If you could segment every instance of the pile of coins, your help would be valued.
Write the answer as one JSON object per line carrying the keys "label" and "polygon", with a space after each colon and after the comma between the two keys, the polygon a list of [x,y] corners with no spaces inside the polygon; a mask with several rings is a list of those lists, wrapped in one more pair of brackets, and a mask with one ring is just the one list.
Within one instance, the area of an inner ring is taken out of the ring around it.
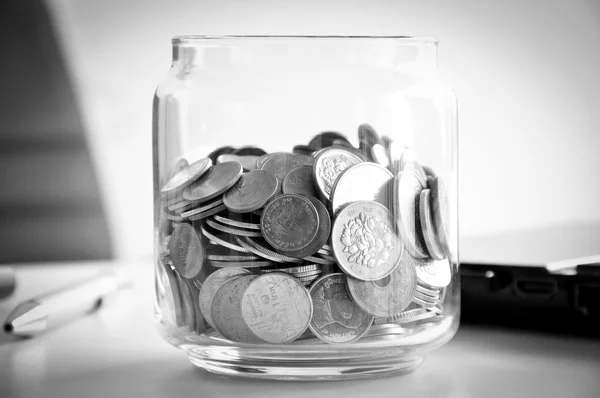
{"label": "pile of coins", "polygon": [[443,321],[446,289],[452,278],[448,198],[443,181],[430,169],[421,165],[411,150],[384,136],[379,136],[371,126],[364,124],[358,127],[359,147],[355,147],[341,134],[334,132],[319,133],[306,145],[296,145],[291,152],[268,153],[256,147],[224,147],[189,165],[185,159],[175,159],[166,183],[161,189],[156,285],[159,309],[168,322],[206,336],[247,343],[297,344],[338,343],[400,339],[418,330],[416,326]]}

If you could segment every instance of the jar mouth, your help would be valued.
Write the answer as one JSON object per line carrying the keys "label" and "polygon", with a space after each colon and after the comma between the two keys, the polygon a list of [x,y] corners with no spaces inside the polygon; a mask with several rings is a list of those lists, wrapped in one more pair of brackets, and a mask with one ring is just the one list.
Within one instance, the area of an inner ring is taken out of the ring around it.
{"label": "jar mouth", "polygon": [[383,35],[181,35],[172,37],[172,44],[189,43],[207,41],[247,40],[256,40],[260,41],[277,40],[355,40],[393,40],[408,44],[426,44],[437,45],[438,41],[436,38],[427,36],[405,36]]}

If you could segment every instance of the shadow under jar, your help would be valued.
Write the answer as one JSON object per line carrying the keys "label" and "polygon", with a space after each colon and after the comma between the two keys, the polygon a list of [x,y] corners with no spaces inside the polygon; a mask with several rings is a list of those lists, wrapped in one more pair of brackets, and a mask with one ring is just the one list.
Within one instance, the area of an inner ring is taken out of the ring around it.
{"label": "shadow under jar", "polygon": [[173,38],[173,63],[167,77],[157,88],[153,112],[155,283],[155,308],[157,325],[165,340],[184,351],[195,365],[215,373],[257,378],[299,380],[362,378],[403,373],[415,369],[429,352],[450,340],[458,328],[460,306],[457,235],[457,115],[455,94],[437,71],[437,41],[426,37],[187,36]]}

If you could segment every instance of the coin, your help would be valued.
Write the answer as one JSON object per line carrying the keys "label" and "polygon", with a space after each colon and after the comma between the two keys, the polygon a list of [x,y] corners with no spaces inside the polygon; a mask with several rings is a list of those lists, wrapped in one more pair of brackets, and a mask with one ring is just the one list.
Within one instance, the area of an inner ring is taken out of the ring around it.
{"label": "coin", "polygon": [[403,246],[401,241],[398,237],[396,224],[391,214],[385,207],[378,203],[370,201],[360,201],[350,204],[341,210],[335,220],[332,230],[332,242],[334,255],[343,271],[357,279],[369,281],[379,280],[390,274],[397,266],[403,253]]}
{"label": "coin", "polygon": [[201,230],[202,234],[207,237],[211,241],[217,243],[217,244],[238,252],[247,253],[249,252],[246,248],[239,246],[230,242],[224,241],[226,240],[221,239],[209,231],[203,226],[202,225]]}
{"label": "coin", "polygon": [[416,291],[417,291],[425,295],[432,297],[440,298],[441,296],[441,289],[435,288],[431,289],[417,284]]}
{"label": "coin", "polygon": [[427,176],[423,168],[418,161],[416,156],[414,152],[410,148],[406,148],[403,152],[400,158],[400,163],[401,171],[410,171],[416,176],[423,187],[426,187],[427,183]]}
{"label": "coin", "polygon": [[251,275],[251,272],[243,268],[222,268],[209,275],[200,288],[199,297],[199,307],[203,316],[208,324],[214,327],[211,311],[213,299],[218,289],[228,280],[232,278],[248,275]]}
{"label": "coin", "polygon": [[236,162],[227,162],[214,165],[208,172],[195,182],[186,188],[183,193],[183,198],[191,202],[196,202],[201,203],[206,202],[222,194],[234,185],[241,176],[243,171],[242,166]]}
{"label": "coin", "polygon": [[315,150],[318,150],[323,148],[332,146],[337,140],[337,143],[344,142],[350,145],[350,143],[344,135],[340,133],[331,131],[327,131],[318,134],[313,137],[307,145]]}
{"label": "coin", "polygon": [[244,146],[234,151],[233,154],[244,156],[255,156],[259,157],[266,154],[266,153],[267,152],[260,148],[252,146]]}
{"label": "coin", "polygon": [[312,156],[312,154],[315,150],[315,149],[309,146],[305,145],[295,145],[293,148],[293,153],[296,154],[302,154]]}
{"label": "coin", "polygon": [[257,276],[253,275],[248,275],[231,279],[227,281],[219,288],[214,296],[211,309],[211,314],[214,326],[223,336],[230,340],[249,343],[264,343],[264,341],[256,336],[249,328],[245,322],[241,310],[241,299],[244,292],[249,285]]}
{"label": "coin", "polygon": [[214,215],[213,218],[216,221],[221,222],[219,223],[230,225],[236,227],[243,228],[247,229],[260,230],[261,228],[260,224],[241,222],[243,221],[234,220],[222,216],[216,215]]}
{"label": "coin", "polygon": [[319,197],[313,182],[313,166],[304,165],[293,169],[286,175],[282,182],[282,190],[284,194],[299,194],[308,196]]}
{"label": "coin", "polygon": [[256,169],[256,162],[260,156],[245,155],[231,154],[223,154],[218,156],[216,160],[216,164],[224,163],[226,162],[233,161],[237,162],[241,164],[244,170],[250,171]]}
{"label": "coin", "polygon": [[412,308],[406,310],[398,314],[389,317],[379,318],[375,319],[374,324],[382,324],[399,323],[399,321],[403,321],[407,319],[411,319],[422,314],[426,313],[425,309],[421,307],[416,307],[416,304],[411,304]]}
{"label": "coin", "polygon": [[418,291],[415,291],[414,296],[414,298],[417,298],[427,303],[427,304],[435,306],[437,303],[439,299],[439,295],[437,296],[432,296],[426,295]]}
{"label": "coin", "polygon": [[259,276],[253,280],[243,294],[241,307],[244,320],[252,332],[260,338],[270,343],[283,344],[290,342],[301,336],[308,327],[312,314],[312,302],[308,291],[292,277],[283,273],[272,273]]}
{"label": "coin", "polygon": [[418,205],[418,200],[420,193],[425,187],[418,178],[411,171],[405,171],[397,174],[394,180],[394,187],[393,204],[394,212],[399,221],[400,234],[406,249],[413,257],[422,258],[429,257],[420,226],[420,217]]}
{"label": "coin", "polygon": [[331,192],[335,181],[342,172],[352,166],[363,162],[362,158],[343,148],[327,148],[317,154],[313,170],[313,179],[321,193],[326,199],[330,199]]}
{"label": "coin", "polygon": [[328,343],[348,343],[357,340],[367,332],[374,318],[357,306],[350,298],[347,292],[347,276],[339,272],[321,277],[312,284],[309,292],[313,303],[313,314],[309,326],[311,331],[320,339]]}
{"label": "coin", "polygon": [[188,160],[183,157],[178,157],[176,158],[170,162],[170,166],[168,168],[169,171],[167,175],[167,179],[169,180],[173,178],[176,174],[189,167],[189,165]]}
{"label": "coin", "polygon": [[431,257],[435,259],[441,259],[445,257],[442,249],[439,245],[437,239],[434,229],[432,218],[432,214],[430,206],[430,189],[423,189],[420,194],[419,203],[419,209],[422,232],[426,246]]}
{"label": "coin", "polygon": [[226,226],[218,223],[207,218],[206,223],[211,227],[222,232],[227,233],[234,235],[241,236],[258,237],[262,236],[260,232],[256,231],[252,231],[244,230]]}
{"label": "coin", "polygon": [[181,217],[186,218],[200,214],[219,206],[223,204],[223,200],[220,198],[201,206],[185,212],[181,213]]}
{"label": "coin", "polygon": [[[286,252],[287,255],[294,257],[307,259],[308,262],[315,257],[310,257],[319,251],[329,240],[331,228],[331,221],[329,213],[323,203],[313,196],[307,196],[306,198],[312,203],[317,211],[319,223],[318,232],[312,241],[305,247],[299,250]],[[334,258],[324,255],[320,255],[321,258],[331,261],[335,261]]]}
{"label": "coin", "polygon": [[437,260],[425,259],[411,259],[415,266],[416,273],[418,282],[425,285],[426,287],[437,288],[441,288],[445,287],[450,283],[452,275],[451,265],[448,259]]}
{"label": "coin", "polygon": [[194,303],[196,302],[196,298],[192,295],[192,291],[187,281],[179,277],[178,283],[180,291],[182,301],[185,323],[188,328],[193,331],[195,329],[197,320],[196,315]]}
{"label": "coin", "polygon": [[303,261],[296,258],[283,255],[273,251],[267,248],[262,245],[258,244],[249,237],[244,237],[243,240],[236,236],[236,241],[245,249],[250,252],[267,259],[273,261],[280,263],[300,263]]}
{"label": "coin", "polygon": [[158,271],[162,286],[164,287],[164,296],[158,296],[158,306],[160,310],[161,319],[165,320],[169,323],[180,327],[184,325],[185,320],[184,315],[183,305],[181,297],[177,275],[173,270],[168,263],[159,261]]}
{"label": "coin", "polygon": [[275,265],[275,263],[271,261],[215,261],[211,261],[211,263],[214,267],[221,268],[234,268],[238,267],[247,268],[251,268],[270,267]]}
{"label": "coin", "polygon": [[206,218],[222,211],[226,209],[225,205],[223,204],[222,204],[218,206],[204,212],[195,214],[196,215],[190,216],[187,218],[191,221],[193,221],[200,220]]}
{"label": "coin", "polygon": [[389,160],[386,148],[382,145],[378,143],[371,148],[371,155],[374,161],[383,167],[388,168],[390,167],[390,160]]}
{"label": "coin", "polygon": [[193,208],[194,204],[185,200],[180,200],[182,201],[167,206],[168,210],[174,212],[181,213],[190,209]]}
{"label": "coin", "polygon": [[180,190],[188,186],[211,169],[212,163],[210,159],[204,158],[193,163],[186,168],[183,169],[176,174],[162,187],[161,192],[163,194],[170,194],[178,190]]}
{"label": "coin", "polygon": [[402,171],[401,161],[402,153],[408,148],[398,141],[394,141],[390,144],[390,148],[391,170],[394,175]]}
{"label": "coin", "polygon": [[306,160],[311,158],[304,155],[288,153],[274,153],[276,154],[267,155],[268,159],[263,163],[260,169],[263,170],[272,172],[277,178],[280,184],[281,184],[288,172],[297,167],[304,165],[311,165],[312,160]]}
{"label": "coin", "polygon": [[225,205],[230,211],[238,213],[248,213],[261,208],[277,193],[278,182],[275,175],[269,171],[261,170],[254,170],[242,175],[238,182],[229,190],[223,195],[223,201]]}
{"label": "coin", "polygon": [[378,317],[388,317],[401,312],[410,304],[415,293],[417,283],[414,265],[401,259],[400,263],[390,275],[379,280],[373,281],[364,281],[350,277],[348,279],[348,290],[357,305],[367,312]]}
{"label": "coin", "polygon": [[450,248],[450,213],[448,197],[445,185],[440,177],[435,177],[430,185],[431,204],[434,222],[434,229],[439,242],[445,253],[451,253]]}
{"label": "coin", "polygon": [[[284,194],[276,197],[265,206],[261,220],[261,231],[264,238],[276,251],[297,253],[312,243],[317,235],[320,225],[318,211],[308,198],[300,195],[292,194]],[[315,251],[321,248],[317,247]]]}
{"label": "coin", "polygon": [[372,159],[371,154],[371,149],[375,144],[379,143],[379,137],[377,133],[371,125],[364,123],[359,126],[358,130],[359,150],[363,153],[368,156]]}
{"label": "coin", "polygon": [[177,222],[181,222],[185,220],[185,218],[180,215],[174,213],[167,210],[168,209],[163,209],[162,212],[165,218],[172,221]]}
{"label": "coin", "polygon": [[236,149],[230,146],[224,146],[216,149],[210,153],[207,157],[211,159],[212,163],[215,164],[218,157],[222,154],[226,154],[235,152]]}
{"label": "coin", "polygon": [[169,252],[174,266],[179,275],[187,279],[191,279],[198,275],[202,269],[205,257],[205,249],[200,238],[194,228],[190,224],[184,223],[180,223],[174,230],[171,238],[169,242]]}
{"label": "coin", "polygon": [[342,207],[348,204],[357,201],[375,201],[387,207],[391,205],[390,196],[391,182],[393,176],[390,171],[375,163],[365,162],[350,167],[342,172],[337,179],[332,189],[331,202],[332,211],[335,216]]}
{"label": "coin", "polygon": [[242,261],[240,262],[247,261],[251,261],[260,260],[261,258],[257,256],[248,255],[242,256],[244,255],[222,255],[208,254],[207,257],[208,260],[221,261]]}
{"label": "coin", "polygon": [[199,335],[204,333],[208,326],[202,313],[199,306],[198,299],[201,286],[201,283],[198,287],[196,279],[192,280],[186,280],[185,282],[188,284],[192,299],[191,302],[194,309],[195,323],[189,326],[195,333]]}

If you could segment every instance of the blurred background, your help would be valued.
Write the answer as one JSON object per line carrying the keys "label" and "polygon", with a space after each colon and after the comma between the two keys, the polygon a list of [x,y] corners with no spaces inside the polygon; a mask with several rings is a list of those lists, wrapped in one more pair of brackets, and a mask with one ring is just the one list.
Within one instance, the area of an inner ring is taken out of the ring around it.
{"label": "blurred background", "polygon": [[114,257],[124,259],[148,258],[152,250],[152,182],[151,117],[153,92],[171,65],[171,36],[189,34],[302,34],[435,36],[439,41],[439,62],[442,75],[455,88],[459,103],[460,237],[477,236],[524,228],[600,220],[600,46],[600,4],[599,0],[454,1],[331,1],[248,1],[216,0],[174,1],[4,0],[0,6],[0,218],[0,263]]}

